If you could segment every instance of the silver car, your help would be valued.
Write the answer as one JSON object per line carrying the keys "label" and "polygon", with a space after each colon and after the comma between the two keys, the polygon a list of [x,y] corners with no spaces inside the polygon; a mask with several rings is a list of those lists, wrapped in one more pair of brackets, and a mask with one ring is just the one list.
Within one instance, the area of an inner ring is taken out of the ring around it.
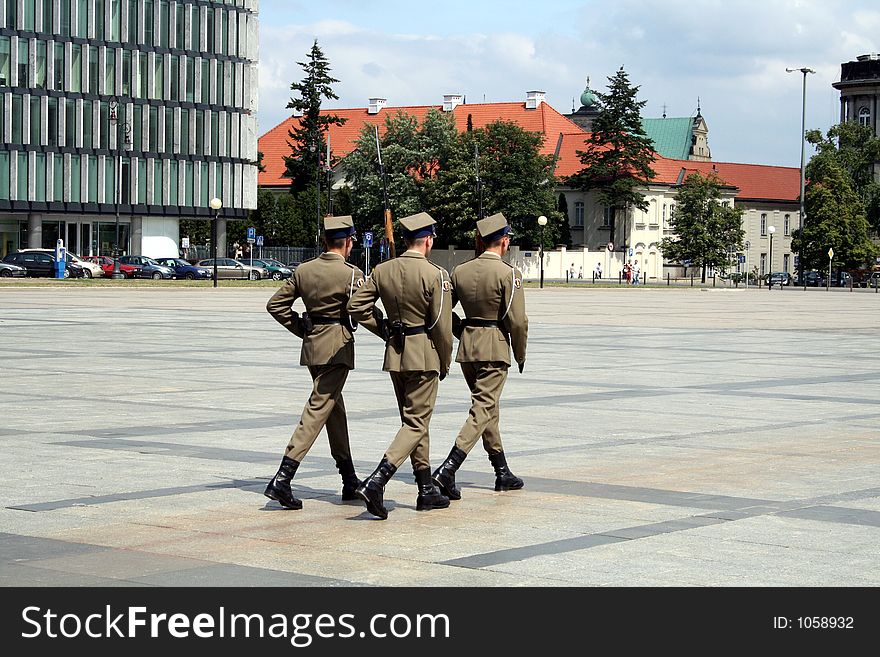
{"label": "silver car", "polygon": [[[267,269],[257,266],[252,267],[244,262],[230,258],[217,258],[217,275],[218,279],[237,279],[258,280],[269,277],[269,272]],[[213,277],[214,259],[205,259],[199,261],[196,266],[208,269]]]}

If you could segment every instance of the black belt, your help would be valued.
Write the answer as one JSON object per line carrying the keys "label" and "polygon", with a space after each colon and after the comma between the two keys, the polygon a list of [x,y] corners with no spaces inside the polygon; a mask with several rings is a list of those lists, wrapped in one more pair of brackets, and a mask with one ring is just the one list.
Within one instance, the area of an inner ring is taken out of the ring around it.
{"label": "black belt", "polygon": [[407,327],[403,327],[403,334],[408,336],[425,333],[427,333],[426,326],[422,325],[422,326]]}
{"label": "black belt", "polygon": [[342,324],[342,320],[337,318],[326,317],[320,316],[315,316],[310,314],[309,317],[310,320],[313,325],[321,325]]}
{"label": "black belt", "polygon": [[467,318],[462,321],[462,325],[466,327],[489,327],[504,328],[501,322],[497,320],[490,320],[475,318]]}

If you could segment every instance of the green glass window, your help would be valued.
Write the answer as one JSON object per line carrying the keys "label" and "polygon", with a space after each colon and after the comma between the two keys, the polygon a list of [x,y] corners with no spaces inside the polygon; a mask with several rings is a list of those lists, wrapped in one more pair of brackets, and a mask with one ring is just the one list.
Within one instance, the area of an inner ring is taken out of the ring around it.
{"label": "green glass window", "polygon": [[137,0],[129,0],[128,15],[128,33],[126,42],[132,44],[137,43],[138,29],[138,4]]}
{"label": "green glass window", "polygon": [[204,155],[204,110],[196,110],[195,113],[196,120],[195,121],[195,149],[194,154],[199,155]]}
{"label": "green glass window", "polygon": [[228,38],[229,34],[228,23],[228,12],[225,10],[218,10],[220,15],[221,33],[221,40],[219,52],[223,54],[228,53]]}
{"label": "green glass window", "polygon": [[215,61],[216,71],[217,93],[215,101],[217,105],[225,105],[224,96],[225,85],[224,84],[224,66],[222,61]]}
{"label": "green glass window", "polygon": [[12,94],[12,138],[11,143],[16,144],[23,144],[23,123],[22,118],[23,114],[22,110],[23,98],[20,94]]}
{"label": "green glass window", "polygon": [[148,45],[154,45],[154,0],[143,0],[144,14],[144,43]]}
{"label": "green glass window", "polygon": [[137,202],[140,204],[147,204],[147,160],[144,158],[139,158],[137,166]]}
{"label": "green glass window", "polygon": [[184,49],[184,38],[185,28],[184,13],[186,5],[179,2],[178,1],[176,11],[176,31],[174,47],[178,49]]}
{"label": "green glass window", "polygon": [[211,154],[216,156],[218,154],[219,142],[219,112],[212,112],[211,117]]}
{"label": "green glass window", "polygon": [[59,91],[64,90],[64,73],[65,69],[64,60],[64,44],[56,42],[54,46],[53,64],[54,76],[54,84],[52,88]]}
{"label": "green glass window", "polygon": [[35,184],[35,190],[34,201],[45,202],[47,190],[46,187],[47,178],[46,173],[46,154],[38,151],[35,158],[35,170],[34,174]]}
{"label": "green glass window", "polygon": [[53,154],[53,200],[58,201],[63,201],[63,183],[65,178],[63,168],[63,154]]}
{"label": "green glass window", "polygon": [[164,99],[164,56],[160,53],[155,53],[154,66],[154,89],[152,98],[157,99]]}
{"label": "green glass window", "polygon": [[67,37],[71,36],[71,9],[70,4],[72,0],[60,0],[61,14],[60,26],[61,30],[61,35]]}
{"label": "green glass window", "polygon": [[194,102],[194,76],[195,64],[193,56],[187,56],[185,62],[186,60],[186,102]]}
{"label": "green glass window", "polygon": [[180,131],[180,148],[179,152],[183,154],[190,154],[189,141],[190,132],[189,127],[189,109],[181,109],[180,116],[181,116]]}
{"label": "green glass window", "polygon": [[105,57],[106,61],[105,65],[104,84],[104,95],[115,95],[116,91],[115,75],[116,67],[116,50],[113,48],[106,48],[105,53]]}
{"label": "green glass window", "polygon": [[173,112],[173,108],[166,108],[164,118],[164,153],[173,153],[173,135],[174,131]]}
{"label": "green glass window", "polygon": [[202,58],[201,65],[201,103],[209,104],[211,102],[210,95],[210,61]]}
{"label": "green glass window", "polygon": [[68,173],[68,177],[70,181],[70,196],[69,201],[74,202],[81,202],[81,170],[80,155],[76,154],[72,154],[70,157],[70,169]]}
{"label": "green glass window", "polygon": [[169,181],[167,187],[169,194],[169,205],[173,206],[178,205],[178,178],[177,174],[178,170],[178,163],[175,159],[168,162],[169,166]]}
{"label": "green glass window", "polygon": [[115,174],[116,170],[117,162],[115,157],[105,157],[104,165],[105,169],[104,199],[104,203],[115,204],[117,191],[116,186]]}
{"label": "green glass window", "polygon": [[71,46],[70,85],[69,91],[76,92],[81,92],[82,72],[82,45],[74,43]]}
{"label": "green glass window", "polygon": [[49,97],[48,100],[47,125],[48,128],[47,141],[48,146],[58,146],[58,105],[59,99],[56,97]]}
{"label": "green glass window", "polygon": [[25,152],[19,152],[18,155],[17,182],[17,194],[16,198],[23,201],[28,200],[28,184],[29,180],[28,161],[28,154]]}
{"label": "green glass window", "polygon": [[10,180],[9,153],[8,151],[0,151],[0,199],[10,199],[10,189],[9,184]]}
{"label": "green glass window", "polygon": [[110,21],[108,39],[113,42],[120,42],[121,9],[120,8],[121,0],[108,0],[110,3]]}
{"label": "green glass window", "polygon": [[88,66],[89,75],[88,86],[89,93],[96,95],[99,93],[98,88],[99,77],[98,58],[98,47],[94,46],[90,46],[88,49],[88,55],[89,59]]}
{"label": "green glass window", "polygon": [[184,176],[185,190],[185,200],[184,205],[191,207],[193,206],[194,184],[194,162],[188,160],[184,162],[185,172]]}
{"label": "green glass window", "polygon": [[127,158],[121,158],[120,184],[121,186],[119,194],[120,203],[125,204],[131,203],[131,161]]}
{"label": "green glass window", "polygon": [[40,145],[41,142],[40,137],[41,119],[40,104],[40,97],[36,96],[30,96],[30,136],[29,143],[33,145]]}
{"label": "green glass window", "polygon": [[153,164],[154,181],[153,190],[153,198],[152,203],[155,205],[163,205],[163,192],[164,186],[162,178],[162,159],[154,159]]}
{"label": "green glass window", "polygon": [[170,6],[169,0],[160,0],[159,6],[160,16],[160,30],[159,34],[158,45],[163,48],[168,47],[169,43]]}
{"label": "green glass window", "polygon": [[201,32],[200,7],[199,5],[191,5],[191,33],[190,50],[199,51],[201,42],[200,37]]}
{"label": "green glass window", "polygon": [[83,100],[83,112],[82,116],[83,128],[83,140],[82,147],[88,149],[94,147],[93,142],[93,101],[89,100]]}
{"label": "green glass window", "polygon": [[143,142],[142,138],[143,134],[143,123],[142,119],[143,115],[143,105],[134,105],[132,123],[132,131],[133,149],[139,151],[143,149]]}
{"label": "green glass window", "polygon": [[205,52],[210,53],[215,52],[215,39],[214,16],[214,9],[208,7],[206,15],[206,26],[207,46]]}
{"label": "green glass window", "polygon": [[158,108],[152,105],[149,109],[149,136],[148,151],[154,153],[158,151]]}
{"label": "green glass window", "polygon": [[75,140],[76,128],[76,122],[75,101],[71,99],[65,99],[65,134],[64,145],[71,147],[76,146]]}
{"label": "green glass window", "polygon": [[10,37],[6,36],[0,36],[0,86],[8,86],[11,84],[10,71],[11,56],[10,55]]}
{"label": "green glass window", "polygon": [[42,89],[46,89],[47,59],[47,43],[42,40],[37,40],[36,45],[36,57],[35,80],[34,82],[36,87]]}
{"label": "green glass window", "polygon": [[105,36],[107,32],[105,28],[105,0],[95,0],[95,11],[96,15],[95,24],[95,38],[102,41],[105,40]]}
{"label": "green glass window", "polygon": [[88,6],[88,0],[78,0],[78,10],[77,14],[78,20],[78,27],[76,36],[83,38],[88,38],[87,27],[87,21],[89,9]]}
{"label": "green glass window", "polygon": [[132,72],[131,61],[132,53],[128,50],[122,50],[122,96],[130,96],[131,92],[131,76]]}
{"label": "green glass window", "polygon": [[111,127],[109,120],[109,102],[101,100],[99,108],[100,142],[99,147],[105,150],[109,148],[109,134]]}
{"label": "green glass window", "polygon": [[22,26],[25,31],[35,31],[35,9],[34,0],[24,0],[23,5],[23,19]]}
{"label": "green glass window", "polygon": [[53,0],[42,0],[42,31],[53,35],[54,31],[53,16],[54,4]]}
{"label": "green glass window", "polygon": [[171,77],[170,82],[170,98],[167,100],[179,100],[179,82],[180,58],[176,55],[172,55],[170,59],[171,61],[170,71],[169,73]]}
{"label": "green glass window", "polygon": [[18,74],[18,86],[23,87],[31,86],[28,80],[29,64],[29,39],[19,38],[18,45],[18,60],[17,64]]}
{"label": "green glass window", "polygon": [[139,71],[138,88],[138,97],[144,98],[148,98],[148,55],[145,51],[138,54],[138,67]]}
{"label": "green glass window", "polygon": [[98,158],[94,155],[88,155],[88,195],[87,202],[98,203]]}
{"label": "green glass window", "polygon": [[207,162],[200,162],[200,185],[199,196],[196,201],[195,205],[199,207],[204,207],[208,205],[209,201],[209,188],[208,184],[209,180],[208,174],[209,166]]}
{"label": "green glass window", "polygon": [[5,12],[6,20],[5,27],[12,29],[17,29],[16,21],[17,15],[17,0],[5,0]]}

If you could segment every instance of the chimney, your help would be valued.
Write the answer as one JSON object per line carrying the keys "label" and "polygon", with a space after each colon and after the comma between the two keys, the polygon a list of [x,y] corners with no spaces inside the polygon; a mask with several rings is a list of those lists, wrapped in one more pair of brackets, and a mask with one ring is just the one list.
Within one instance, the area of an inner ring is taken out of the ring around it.
{"label": "chimney", "polygon": [[463,103],[463,94],[445,94],[443,97],[443,112],[450,112],[454,110],[454,108]]}
{"label": "chimney", "polygon": [[545,96],[545,91],[527,91],[526,98],[525,109],[536,109],[544,102]]}
{"label": "chimney", "polygon": [[369,98],[368,110],[368,114],[374,115],[379,113],[384,107],[388,99],[382,98],[375,98]]}

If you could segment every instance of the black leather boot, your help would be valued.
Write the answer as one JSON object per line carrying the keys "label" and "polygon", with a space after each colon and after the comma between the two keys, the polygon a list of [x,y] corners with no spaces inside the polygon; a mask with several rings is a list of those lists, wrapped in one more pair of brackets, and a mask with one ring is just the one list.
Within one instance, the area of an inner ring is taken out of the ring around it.
{"label": "black leather boot", "polygon": [[357,495],[365,501],[367,509],[371,514],[382,519],[387,519],[388,513],[384,505],[384,489],[386,484],[396,472],[397,467],[393,465],[384,457],[373,473],[368,477],[364,481],[356,490]]}
{"label": "black leather boot", "polygon": [[523,480],[515,476],[510,470],[507,465],[505,456],[503,452],[495,454],[489,454],[489,459],[493,466],[496,474],[495,491],[500,491],[517,490],[523,488],[524,484]]}
{"label": "black leather boot", "polygon": [[341,476],[343,484],[342,489],[342,500],[347,501],[360,500],[360,498],[356,493],[357,488],[363,483],[356,475],[353,463],[351,459],[346,459],[337,461],[337,467]]}
{"label": "black leather boot", "polygon": [[282,461],[278,471],[269,483],[264,491],[264,495],[269,498],[278,501],[284,508],[295,510],[301,510],[303,505],[302,501],[294,497],[290,483],[297,470],[300,463],[290,458],[285,456]]}
{"label": "black leather boot", "polygon": [[454,446],[446,459],[441,465],[433,474],[433,481],[444,495],[451,500],[457,500],[461,499],[461,491],[456,487],[455,478],[455,474],[467,456],[467,453],[455,446]]}
{"label": "black leather boot", "polygon": [[429,467],[415,471],[414,474],[418,489],[418,493],[416,507],[418,511],[446,508],[450,505],[449,498],[441,493],[432,481]]}

